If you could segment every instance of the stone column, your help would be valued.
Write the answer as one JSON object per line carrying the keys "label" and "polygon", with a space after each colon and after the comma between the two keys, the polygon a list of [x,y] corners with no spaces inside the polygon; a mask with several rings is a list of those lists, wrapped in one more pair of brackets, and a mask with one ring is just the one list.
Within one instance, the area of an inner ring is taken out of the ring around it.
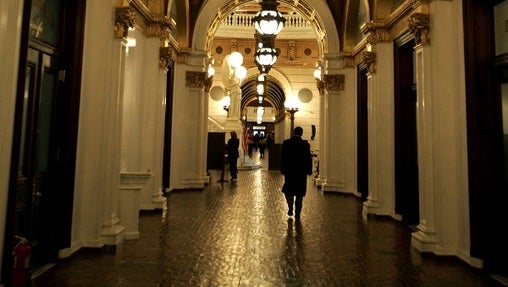
{"label": "stone column", "polygon": [[168,47],[161,47],[165,36],[164,30],[167,28],[163,22],[151,25],[150,33],[143,44],[143,74],[137,76],[141,78],[142,86],[140,94],[139,92],[141,107],[141,120],[140,139],[143,144],[140,147],[140,155],[138,168],[134,171],[142,172],[153,175],[153,178],[147,182],[147,186],[142,189],[140,200],[140,209],[148,210],[159,209],[165,210],[166,206],[166,199],[163,195],[162,182],[163,149],[164,141],[165,109],[167,73],[168,64],[176,58],[176,54],[172,48]]}
{"label": "stone column", "polygon": [[343,99],[341,106],[341,120],[343,123],[340,140],[341,152],[341,173],[344,183],[341,192],[351,193],[360,196],[357,192],[357,75],[356,65],[352,56],[342,56],[343,66],[343,70],[345,75]]}
{"label": "stone column", "polygon": [[435,159],[435,148],[432,138],[435,133],[434,128],[434,123],[435,118],[433,108],[434,105],[432,75],[432,50],[430,44],[430,18],[429,14],[421,13],[416,13],[410,16],[409,22],[411,31],[414,35],[416,44],[415,49],[415,65],[417,92],[417,113],[419,184],[420,221],[417,227],[418,231],[412,234],[412,245],[420,251],[432,251],[437,243],[434,206],[435,200],[434,192],[436,179],[434,175]]}
{"label": "stone column", "polygon": [[170,182],[170,189],[178,189],[203,188],[205,184],[209,182],[209,178],[206,175],[206,170],[203,170],[203,162],[206,158],[203,147],[207,142],[204,123],[206,122],[203,117],[208,114],[207,110],[203,110],[205,106],[203,98],[206,95],[204,90],[206,78],[206,74],[203,70],[203,64],[206,53],[201,54],[195,53],[196,54],[186,56],[186,59],[179,59],[175,67],[174,96],[173,108],[181,112],[174,113],[172,141],[173,151],[180,151],[177,153],[172,152],[172,156]]}
{"label": "stone column", "polygon": [[394,157],[394,111],[393,46],[388,32],[383,27],[382,23],[370,22],[362,26],[362,32],[367,35],[368,47],[363,53],[363,60],[368,68],[368,126],[369,186],[369,194],[364,206],[363,215],[372,214],[395,216]]}
{"label": "stone column", "polygon": [[318,177],[315,178],[315,184],[321,188],[326,182],[326,178],[327,170],[326,165],[322,164],[327,160],[324,158],[327,153],[327,133],[322,131],[327,131],[327,116],[328,112],[327,107],[327,101],[325,95],[324,81],[321,79],[317,79],[316,82],[317,88],[319,92],[320,98],[320,111],[319,125],[321,129],[320,137],[319,150],[319,172]]}
{"label": "stone column", "polygon": [[104,216],[101,234],[104,244],[114,245],[124,240],[123,236],[124,226],[120,225],[120,221],[118,214],[120,175],[121,147],[122,113],[125,73],[126,38],[128,33],[128,28],[134,26],[135,13],[130,7],[123,7],[116,10],[116,17],[114,29],[114,37],[111,48],[111,63],[109,73],[112,77],[110,85],[110,94],[108,98],[103,101],[106,107],[105,112],[106,119],[103,126],[105,133],[103,146],[104,172],[107,176],[104,187]]}
{"label": "stone column", "polygon": [[320,105],[320,124],[322,132],[320,139],[319,164],[319,176],[316,180],[316,184],[322,187],[323,191],[340,191],[343,186],[343,180],[340,174],[340,152],[339,143],[341,130],[337,125],[342,125],[341,120],[341,104],[344,87],[345,78],[344,74],[338,74],[341,61],[340,57],[333,55],[328,55],[325,57],[326,63],[326,69],[327,73],[322,76],[322,81],[317,82],[321,97]]}
{"label": "stone column", "polygon": [[417,95],[418,159],[420,180],[419,190],[420,210],[420,222],[412,238],[412,246],[421,251],[456,255],[478,268],[483,264],[480,259],[470,257],[471,243],[469,206],[467,140],[467,120],[465,91],[464,40],[461,36],[463,32],[462,6],[460,1],[437,0],[428,2],[428,11],[423,7],[410,17],[410,30],[415,36]]}
{"label": "stone column", "polygon": [[[10,0],[0,2],[0,17],[2,20],[0,27],[0,38],[3,42],[0,46],[0,67],[0,78],[3,81],[0,87],[0,116],[0,155],[1,160],[0,163],[0,212],[0,226],[5,226],[6,218],[7,203],[10,168],[10,159],[12,148],[12,134],[14,123],[16,92],[16,87],[18,75],[18,64],[20,47],[21,29],[21,21],[23,14],[23,1]],[[5,231],[4,228],[0,228],[0,246],[4,246]],[[11,251],[0,247],[0,258],[4,258],[4,251]],[[3,270],[2,265],[3,259],[0,263],[0,270]]]}

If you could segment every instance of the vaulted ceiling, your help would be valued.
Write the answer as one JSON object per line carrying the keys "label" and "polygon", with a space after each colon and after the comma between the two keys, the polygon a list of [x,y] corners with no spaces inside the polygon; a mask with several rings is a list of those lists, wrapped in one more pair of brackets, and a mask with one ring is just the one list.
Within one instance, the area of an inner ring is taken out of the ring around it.
{"label": "vaulted ceiling", "polygon": [[[276,47],[281,51],[276,67],[288,66],[313,69],[316,62],[323,54],[323,43],[321,37],[330,37],[323,33],[323,25],[331,25],[318,22],[319,14],[316,9],[328,9],[333,17],[333,24],[339,40],[339,51],[327,51],[334,53],[348,52],[353,50],[364,37],[360,30],[361,24],[368,22],[372,19],[379,21],[385,19],[403,3],[410,0],[276,0],[279,4],[278,10],[286,16],[292,17],[296,13],[312,23],[312,28],[303,27],[302,33],[293,33],[283,36],[284,30],[277,37]],[[200,13],[210,13],[202,8],[212,2],[217,6],[216,17],[208,28],[207,43],[205,50],[209,51],[219,66],[222,57],[233,51],[241,52],[245,58],[244,67],[253,67],[253,58],[255,46],[253,26],[245,36],[240,29],[228,30],[223,27],[223,21],[235,13],[253,15],[259,11],[261,0],[230,0],[221,2],[210,0],[172,0],[171,9],[175,14],[176,27],[185,27],[185,29],[177,31],[177,40],[180,46],[185,49],[196,45],[191,39]],[[285,97],[283,90],[278,83],[269,77],[266,93],[266,104],[271,105],[278,110],[283,110],[283,104]],[[242,107],[257,104],[255,76],[245,80],[242,87]],[[314,37],[308,37],[309,28],[314,33]],[[143,0],[148,2],[169,1],[167,0]]]}

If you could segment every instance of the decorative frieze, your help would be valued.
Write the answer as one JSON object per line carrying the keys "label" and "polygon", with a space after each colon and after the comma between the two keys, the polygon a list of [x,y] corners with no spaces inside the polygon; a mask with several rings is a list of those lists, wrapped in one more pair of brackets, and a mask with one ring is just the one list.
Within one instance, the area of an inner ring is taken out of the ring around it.
{"label": "decorative frieze", "polygon": [[159,64],[161,68],[167,71],[170,63],[175,61],[177,57],[176,50],[171,47],[161,47],[160,50],[159,60]]}
{"label": "decorative frieze", "polygon": [[114,38],[127,38],[129,28],[133,28],[135,23],[136,14],[134,10],[130,7],[117,7],[116,9],[114,29]]}
{"label": "decorative frieze", "polygon": [[336,92],[344,90],[345,80],[345,75],[341,74],[331,75],[325,74],[323,78],[324,86],[326,90],[327,91]]}
{"label": "decorative frieze", "polygon": [[355,61],[355,60],[354,56],[341,56],[344,68],[356,68]]}
{"label": "decorative frieze", "polygon": [[409,28],[412,34],[414,34],[416,45],[430,45],[430,15],[423,13],[414,13],[408,18],[409,24]]}
{"label": "decorative frieze", "polygon": [[146,32],[148,37],[157,37],[167,39],[171,36],[174,36],[175,31],[175,27],[172,22],[169,18],[165,17],[166,18],[155,19],[147,28],[147,32]]}
{"label": "decorative frieze", "polygon": [[375,45],[379,42],[389,42],[390,40],[390,35],[388,30],[384,28],[384,24],[377,22],[367,22],[369,23],[364,23],[361,27],[361,31],[367,38],[367,42],[372,45],[374,46]]}
{"label": "decorative frieze", "polygon": [[376,53],[374,52],[364,51],[362,55],[363,56],[362,61],[367,67],[369,73],[376,73]]}
{"label": "decorative frieze", "polygon": [[201,72],[187,71],[186,74],[186,87],[193,88],[202,88],[205,86],[206,74],[205,72]]}

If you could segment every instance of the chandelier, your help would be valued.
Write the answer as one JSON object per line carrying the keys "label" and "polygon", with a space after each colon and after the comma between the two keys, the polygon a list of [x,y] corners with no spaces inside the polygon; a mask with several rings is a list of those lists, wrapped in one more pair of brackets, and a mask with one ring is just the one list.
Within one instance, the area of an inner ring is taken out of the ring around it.
{"label": "chandelier", "polygon": [[257,66],[260,73],[264,74],[268,73],[271,68],[277,60],[279,52],[274,48],[275,38],[277,38],[273,35],[262,35],[258,33],[255,34],[257,49],[254,55],[254,61]]}
{"label": "chandelier", "polygon": [[261,11],[258,12],[253,19],[256,30],[262,35],[277,35],[282,29],[286,20],[277,9],[278,3],[274,0],[264,0],[260,3],[261,7]]}

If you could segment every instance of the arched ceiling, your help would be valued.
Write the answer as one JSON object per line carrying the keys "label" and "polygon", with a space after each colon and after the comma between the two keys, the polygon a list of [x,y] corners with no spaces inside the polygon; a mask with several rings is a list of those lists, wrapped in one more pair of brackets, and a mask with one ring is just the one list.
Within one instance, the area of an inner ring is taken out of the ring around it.
{"label": "arched ceiling", "polygon": [[[373,18],[379,19],[384,17],[406,0],[362,0],[358,1],[344,0],[276,0],[279,4],[278,10],[284,14],[288,15],[296,13],[302,16],[310,23],[314,33],[314,39],[305,39],[314,41],[318,51],[317,55],[310,56],[318,58],[327,53],[336,53],[353,48],[364,35],[359,34],[359,28],[362,21],[368,21]],[[216,33],[225,18],[236,12],[255,14],[261,9],[259,3],[263,0],[237,0],[233,1],[205,0],[168,0],[177,11],[177,35],[180,48],[184,49],[192,47],[199,50],[209,51],[213,54],[215,48],[220,45],[213,46],[216,37]],[[268,77],[263,106],[272,106],[279,112],[283,111],[285,98],[284,91],[273,77]],[[241,109],[250,106],[258,106],[256,86],[256,78],[245,79],[242,88],[242,96]],[[221,38],[222,41],[230,39],[231,45],[230,50],[225,49],[225,54],[236,50],[242,52],[236,40],[242,37],[235,33],[228,33],[231,37]],[[313,67],[302,65],[296,65],[293,61],[292,65],[296,67],[313,69]],[[279,61],[274,66],[279,67],[284,64]],[[221,48],[227,47],[221,43]],[[308,44],[302,44],[307,48]],[[380,11],[377,15],[375,10]],[[284,39],[291,41],[295,39]],[[251,58],[252,54],[247,57]]]}
{"label": "arched ceiling", "polygon": [[[276,109],[277,113],[278,113],[284,110],[285,95],[280,83],[275,79],[269,75],[266,78],[266,86],[264,96],[264,100],[262,106],[267,107],[272,107]],[[255,77],[253,77],[248,79],[242,84],[241,88],[242,92],[241,107],[242,110],[247,107],[250,106],[256,107],[260,105],[258,101],[258,96],[256,86],[257,86],[257,82]]]}

